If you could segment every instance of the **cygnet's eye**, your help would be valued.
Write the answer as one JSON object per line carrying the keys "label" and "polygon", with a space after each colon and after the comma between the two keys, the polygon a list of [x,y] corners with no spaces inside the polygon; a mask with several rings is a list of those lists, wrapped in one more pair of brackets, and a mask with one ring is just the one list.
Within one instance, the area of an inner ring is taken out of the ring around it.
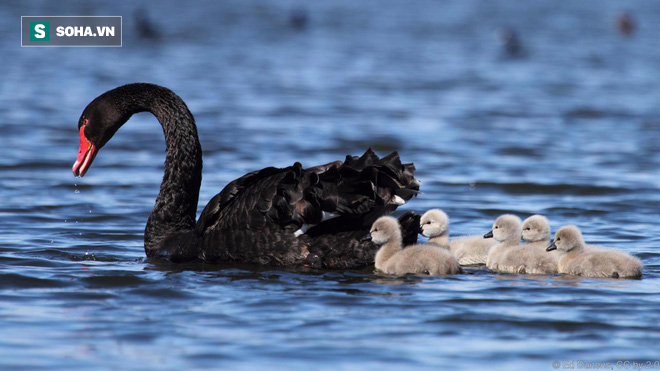
{"label": "cygnet's eye", "polygon": [[431,221],[427,221],[426,224],[431,224],[432,222]]}
{"label": "cygnet's eye", "polygon": [[525,228],[525,230],[532,230],[530,229],[532,228],[529,227]]}
{"label": "cygnet's eye", "polygon": [[561,239],[560,238],[556,238],[556,242],[560,241]]}
{"label": "cygnet's eye", "polygon": [[373,232],[378,232],[378,229],[374,229]]}
{"label": "cygnet's eye", "polygon": [[498,229],[500,227],[496,226],[495,225],[494,229]]}

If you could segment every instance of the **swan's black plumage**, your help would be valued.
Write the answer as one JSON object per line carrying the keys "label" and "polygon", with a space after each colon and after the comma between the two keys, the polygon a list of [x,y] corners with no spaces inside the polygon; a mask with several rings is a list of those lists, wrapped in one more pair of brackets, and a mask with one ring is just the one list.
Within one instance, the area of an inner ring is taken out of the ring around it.
{"label": "swan's black plumage", "polygon": [[[84,175],[97,152],[134,113],[145,111],[153,113],[162,125],[167,145],[164,176],[156,202],[145,229],[145,250],[148,257],[161,256],[176,262],[196,260],[215,262],[236,262],[272,265],[304,265],[327,268],[355,268],[372,264],[377,248],[369,241],[362,241],[374,220],[394,209],[417,194],[419,182],[414,179],[414,164],[402,164],[396,151],[382,159],[369,149],[360,157],[347,156],[345,160],[307,168],[298,163],[285,168],[271,167],[249,173],[231,182],[218,194],[210,200],[196,222],[195,217],[201,180],[202,156],[194,118],[181,98],[167,88],[151,84],[137,83],[122,86],[104,93],[91,102],[83,112],[79,121],[81,144],[78,160],[73,169],[75,175]],[[410,212],[401,217],[406,243],[416,243],[419,217]],[[297,238],[294,233],[302,228],[310,228]],[[323,221],[326,215],[333,215],[333,219]]]}

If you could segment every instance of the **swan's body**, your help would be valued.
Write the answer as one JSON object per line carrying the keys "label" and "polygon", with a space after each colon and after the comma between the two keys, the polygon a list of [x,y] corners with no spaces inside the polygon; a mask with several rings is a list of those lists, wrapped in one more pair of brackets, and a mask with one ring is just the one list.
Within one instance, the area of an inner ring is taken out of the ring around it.
{"label": "swan's body", "polygon": [[370,237],[374,243],[381,246],[375,257],[375,267],[388,274],[397,275],[413,274],[442,275],[461,273],[460,265],[454,256],[447,250],[434,245],[413,245],[402,249],[402,241],[400,229],[396,219],[389,217],[380,217],[373,225],[370,231]]}
{"label": "swan's body", "polygon": [[[380,159],[369,149],[361,158],[348,156],[344,160],[304,169],[299,162],[287,168],[271,167],[252,172],[230,183],[208,203],[197,221],[195,220],[202,169],[202,153],[194,119],[183,100],[170,90],[157,85],[140,83],[122,86],[104,93],[89,104],[79,119],[80,145],[78,157],[73,167],[74,175],[84,176],[98,151],[134,113],[146,111],[153,113],[162,125],[167,145],[164,177],[154,207],[145,227],[145,250],[148,257],[166,257],[173,261],[241,262],[274,265],[304,265],[329,268],[348,268],[361,267],[372,264],[376,248],[370,241],[359,241],[374,220],[416,195],[419,183],[414,177],[414,164],[402,165],[396,152]],[[328,215],[334,216],[331,220],[322,221]]]}
{"label": "swan's body", "polygon": [[612,249],[599,247],[592,247],[585,250],[585,244],[580,230],[575,226],[570,225],[562,227],[556,232],[554,241],[547,247],[547,251],[558,250],[560,254],[558,265],[558,269],[559,273],[588,277],[603,278],[640,278],[642,274],[642,264],[639,259],[623,252]]}
{"label": "swan's body", "polygon": [[449,240],[448,235],[449,218],[442,210],[436,209],[430,209],[422,217],[420,221],[420,233],[424,236],[429,238],[428,242],[447,249],[458,259],[460,265],[473,265],[486,264],[489,249],[498,243],[492,239],[487,239],[482,236],[462,236]]}

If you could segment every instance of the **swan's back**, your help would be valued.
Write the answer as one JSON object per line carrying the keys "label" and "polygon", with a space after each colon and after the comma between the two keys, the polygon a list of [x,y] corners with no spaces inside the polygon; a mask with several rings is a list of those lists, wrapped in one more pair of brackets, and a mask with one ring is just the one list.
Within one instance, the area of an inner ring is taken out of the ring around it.
{"label": "swan's back", "polygon": [[278,265],[306,264],[317,267],[348,268],[369,265],[373,260],[376,248],[372,243],[359,241],[376,218],[394,210],[402,203],[416,195],[418,186],[413,176],[414,168],[412,164],[402,165],[396,153],[380,159],[370,149],[361,158],[348,156],[344,162],[337,162],[306,169],[297,163],[287,168],[268,168],[248,174],[231,183],[219,194],[212,199],[202,213],[196,227],[196,231],[201,240],[206,260],[250,260],[261,264]]}
{"label": "swan's back", "polygon": [[393,255],[386,263],[383,270],[386,273],[396,275],[415,274],[422,275],[426,274],[431,275],[445,275],[456,274],[461,272],[460,266],[456,258],[450,252],[443,248],[431,245],[415,245],[407,247]]}
{"label": "swan's back", "polygon": [[[369,150],[360,158],[348,156],[344,162],[337,162],[305,169],[298,163],[286,168],[277,168],[271,167],[249,173],[230,183],[207,204],[198,221],[196,231],[202,234],[210,227],[217,227],[227,230],[260,228],[267,223],[277,224],[292,231],[297,231],[303,225],[315,226],[324,221],[324,215],[332,214],[359,221],[361,227],[367,228],[380,216],[395,209],[399,205],[416,195],[418,186],[413,183],[414,166],[410,164],[402,165],[396,152],[381,159]],[[374,189],[373,183],[379,181],[386,185]],[[324,227],[332,227],[329,223]]]}

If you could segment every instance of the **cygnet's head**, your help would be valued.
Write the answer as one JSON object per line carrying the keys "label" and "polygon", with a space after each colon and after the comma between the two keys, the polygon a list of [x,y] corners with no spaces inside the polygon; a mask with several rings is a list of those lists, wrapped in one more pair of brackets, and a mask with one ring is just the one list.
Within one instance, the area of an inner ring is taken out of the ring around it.
{"label": "cygnet's head", "polygon": [[515,215],[509,214],[504,214],[497,218],[493,225],[492,230],[483,236],[486,238],[493,237],[497,242],[508,241],[520,241],[522,233],[521,219]]}
{"label": "cygnet's head", "polygon": [[546,241],[550,239],[550,225],[548,220],[546,217],[537,214],[531,216],[524,221],[522,225],[522,240],[529,242],[542,241]]}
{"label": "cygnet's head", "polygon": [[548,251],[557,250],[561,252],[568,252],[576,248],[584,248],[584,242],[583,237],[580,230],[576,226],[572,225],[568,225],[562,227],[556,232],[555,237],[551,244],[546,250]]}
{"label": "cygnet's head", "polygon": [[377,245],[381,245],[386,243],[394,238],[401,239],[401,233],[399,225],[397,219],[389,216],[383,216],[376,220],[372,226],[370,230],[370,236],[373,243]]}
{"label": "cygnet's head", "polygon": [[421,218],[420,223],[420,232],[423,236],[431,238],[443,235],[448,233],[448,225],[449,221],[448,217],[446,213],[439,209],[431,209],[424,214]]}

